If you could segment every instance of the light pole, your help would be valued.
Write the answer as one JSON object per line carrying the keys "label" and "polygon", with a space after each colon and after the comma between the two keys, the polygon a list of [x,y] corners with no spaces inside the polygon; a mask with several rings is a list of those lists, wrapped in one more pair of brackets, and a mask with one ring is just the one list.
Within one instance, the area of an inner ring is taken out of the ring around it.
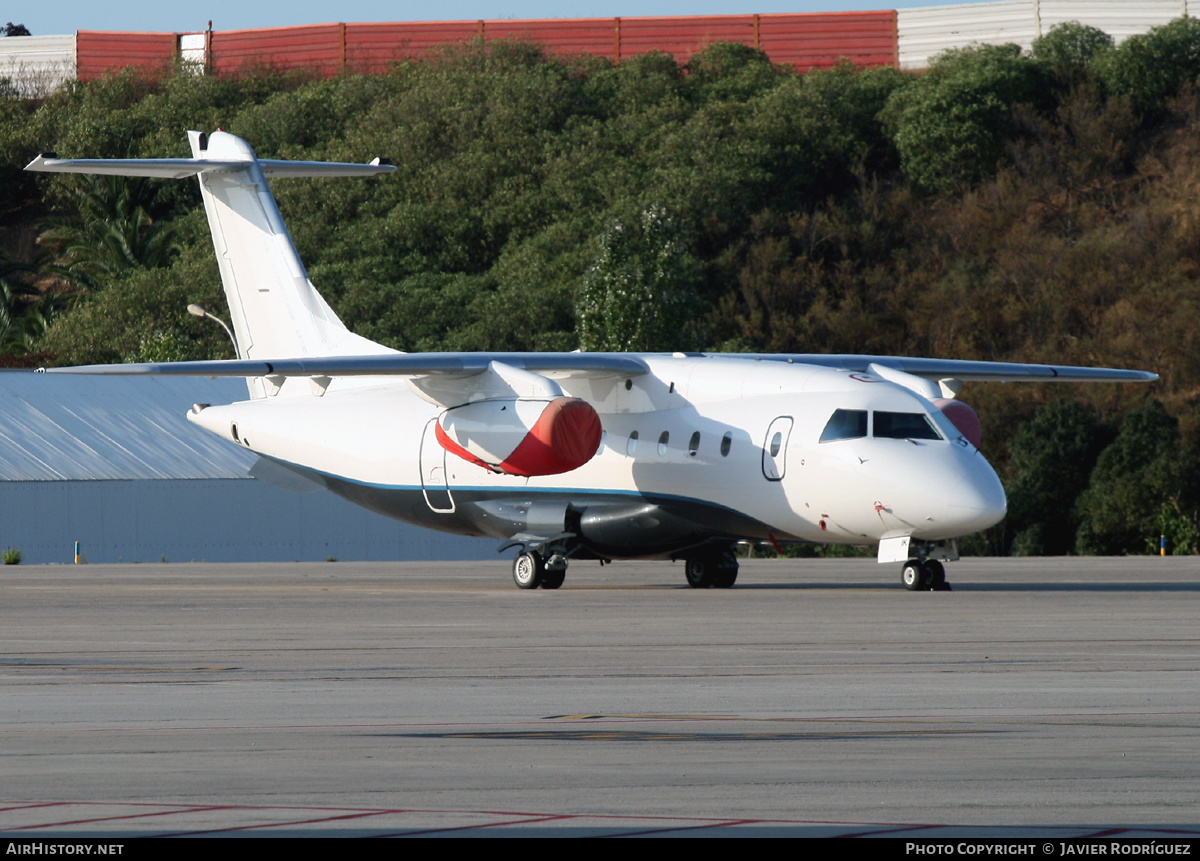
{"label": "light pole", "polygon": [[235,352],[235,357],[240,358],[240,354],[236,340],[228,325],[220,318],[206,311],[203,307],[193,303],[188,305],[187,309],[190,314],[198,317],[211,319],[220,325],[229,336]]}

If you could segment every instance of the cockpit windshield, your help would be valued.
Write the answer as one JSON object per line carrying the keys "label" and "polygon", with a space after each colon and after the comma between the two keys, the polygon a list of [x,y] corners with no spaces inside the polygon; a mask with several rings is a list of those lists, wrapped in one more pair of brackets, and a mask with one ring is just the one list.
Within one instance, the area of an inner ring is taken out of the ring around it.
{"label": "cockpit windshield", "polygon": [[[919,440],[940,440],[944,438],[926,414],[873,411],[872,416],[871,436],[877,438]],[[868,436],[868,412],[864,410],[837,409],[832,415],[819,437],[821,443],[862,438]]]}
{"label": "cockpit windshield", "polygon": [[861,438],[867,436],[867,411],[838,409],[832,415],[821,434],[820,443],[849,439]]}
{"label": "cockpit windshield", "polygon": [[905,413],[874,411],[874,419],[873,436],[880,438],[905,439],[924,439],[937,440],[942,438],[924,413]]}

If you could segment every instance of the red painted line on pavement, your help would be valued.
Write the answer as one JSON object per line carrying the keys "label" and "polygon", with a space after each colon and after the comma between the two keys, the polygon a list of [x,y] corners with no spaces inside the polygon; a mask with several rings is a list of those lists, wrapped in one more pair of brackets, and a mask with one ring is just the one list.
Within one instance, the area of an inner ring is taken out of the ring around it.
{"label": "red painted line on pavement", "polygon": [[[222,833],[267,828],[272,828],[364,818],[383,815],[402,814],[411,811],[399,810],[377,810],[345,814],[334,816],[276,822],[270,822],[205,830],[157,834],[156,837],[172,837]],[[268,810],[273,808],[262,808]]]}
{"label": "red painted line on pavement", "polygon": [[763,824],[767,820],[746,819],[742,820],[736,820],[713,822],[706,824],[698,824],[665,828],[639,830],[616,834],[601,835],[606,838],[613,837],[632,837],[673,833],[711,828],[722,828],[739,825],[752,824]]}
{"label": "red painted line on pavement", "polygon": [[907,833],[913,831],[920,831],[932,829],[939,829],[952,826],[933,824],[921,824],[899,825],[892,823],[888,827],[884,827],[876,830],[837,835],[840,838],[847,838],[870,837],[891,834]]}
{"label": "red painted line on pavement", "polygon": [[377,837],[395,837],[414,836],[497,827],[504,827],[516,825],[525,825],[540,822],[582,818],[571,814],[550,815],[503,822],[481,823],[469,825],[411,831],[397,832],[389,834],[373,835]]}
{"label": "red painted line on pavement", "polygon": [[[66,826],[102,822],[113,822],[134,819],[219,810],[230,810],[238,808],[228,805],[219,805],[203,807],[182,807],[174,809],[143,813],[106,817],[102,817],[20,826],[3,830],[8,831],[14,831]],[[120,802],[108,802],[108,804],[120,804]],[[140,806],[135,803],[130,806]]]}

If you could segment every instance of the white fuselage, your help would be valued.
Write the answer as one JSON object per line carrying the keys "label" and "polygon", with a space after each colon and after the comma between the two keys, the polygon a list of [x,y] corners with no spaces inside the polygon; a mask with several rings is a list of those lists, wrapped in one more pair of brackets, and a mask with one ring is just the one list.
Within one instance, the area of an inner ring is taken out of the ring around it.
{"label": "white fuselage", "polygon": [[[288,379],[278,396],[208,408],[189,416],[198,424],[270,458],[309,469],[328,480],[329,488],[390,515],[447,530],[511,538],[513,526],[543,499],[575,507],[646,500],[687,517],[706,511],[695,537],[797,540],[861,545],[897,535],[935,541],[982,530],[1005,516],[1004,489],[987,461],[928,400],[903,387],[874,376],[800,364],[715,357],[646,356],[651,373],[636,377],[556,378],[565,393],[592,403],[601,419],[604,434],[597,454],[582,467],[561,475],[524,477],[500,474],[446,452],[433,438],[432,424],[444,410],[416,396],[402,378],[334,380],[321,397],[314,396],[303,378]],[[835,410],[926,415],[939,439],[881,438],[870,434],[821,442],[821,435]],[[650,525],[645,546],[604,546],[604,556],[658,555],[671,550]],[[637,533],[622,532],[620,542],[638,545]],[[516,522],[506,512],[508,506],[522,508]]]}

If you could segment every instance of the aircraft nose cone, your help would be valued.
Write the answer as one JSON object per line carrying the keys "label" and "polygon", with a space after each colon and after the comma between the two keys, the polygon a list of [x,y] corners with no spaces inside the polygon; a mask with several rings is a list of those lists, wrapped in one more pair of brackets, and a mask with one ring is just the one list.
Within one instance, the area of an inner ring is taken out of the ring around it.
{"label": "aircraft nose cone", "polygon": [[947,488],[946,506],[953,519],[963,528],[972,531],[985,529],[1001,521],[1006,514],[1007,504],[1004,489],[994,470],[981,456],[976,456],[969,462],[964,479],[954,483]]}

